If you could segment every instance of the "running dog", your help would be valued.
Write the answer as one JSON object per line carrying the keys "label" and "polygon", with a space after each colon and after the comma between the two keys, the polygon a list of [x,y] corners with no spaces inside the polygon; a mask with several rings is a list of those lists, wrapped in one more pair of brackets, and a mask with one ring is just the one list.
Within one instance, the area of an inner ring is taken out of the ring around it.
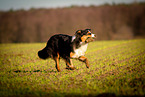
{"label": "running dog", "polygon": [[59,73],[61,71],[59,65],[59,63],[60,57],[64,59],[66,63],[66,69],[74,70],[75,68],[72,63],[71,60],[72,59],[77,59],[85,63],[87,68],[89,68],[89,66],[88,59],[84,56],[87,49],[88,43],[92,41],[96,38],[96,35],[91,33],[91,29],[87,29],[83,30],[80,30],[76,31],[75,35],[73,36],[66,35],[62,34],[57,34],[51,37],[48,41],[46,47],[39,51],[38,50],[38,55],[41,59],[45,59],[50,58],[54,59],[54,60],[56,64],[56,68]]}

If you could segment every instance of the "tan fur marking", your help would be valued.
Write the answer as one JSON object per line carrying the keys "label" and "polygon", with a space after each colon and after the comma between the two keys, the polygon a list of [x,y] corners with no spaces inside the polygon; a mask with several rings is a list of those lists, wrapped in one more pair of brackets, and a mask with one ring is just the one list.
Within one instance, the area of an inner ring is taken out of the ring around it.
{"label": "tan fur marking", "polygon": [[78,59],[81,61],[85,63],[87,68],[89,68],[89,64],[88,60],[85,56],[82,56]]}
{"label": "tan fur marking", "polygon": [[77,33],[81,33],[81,31],[77,31]]}
{"label": "tan fur marking", "polygon": [[57,57],[54,58],[56,63],[56,68],[59,73],[61,71],[59,65],[59,60],[60,56],[58,52],[57,54]]}
{"label": "tan fur marking", "polygon": [[87,34],[91,33],[92,32],[88,32]]}
{"label": "tan fur marking", "polygon": [[60,56],[58,52],[57,53],[58,58],[60,58]]}
{"label": "tan fur marking", "polygon": [[71,52],[70,54],[70,58],[71,57],[76,53]]}
{"label": "tan fur marking", "polygon": [[85,42],[88,37],[91,37],[91,35],[85,35],[81,37],[82,42]]}

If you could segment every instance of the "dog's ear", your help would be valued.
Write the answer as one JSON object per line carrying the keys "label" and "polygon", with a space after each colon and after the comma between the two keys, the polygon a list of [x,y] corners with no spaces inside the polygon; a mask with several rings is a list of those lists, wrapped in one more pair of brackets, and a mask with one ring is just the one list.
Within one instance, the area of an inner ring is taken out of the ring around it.
{"label": "dog's ear", "polygon": [[87,30],[91,31],[91,29],[85,29],[85,30],[89,31]]}
{"label": "dog's ear", "polygon": [[80,35],[82,31],[83,30],[77,30],[75,34],[76,35]]}

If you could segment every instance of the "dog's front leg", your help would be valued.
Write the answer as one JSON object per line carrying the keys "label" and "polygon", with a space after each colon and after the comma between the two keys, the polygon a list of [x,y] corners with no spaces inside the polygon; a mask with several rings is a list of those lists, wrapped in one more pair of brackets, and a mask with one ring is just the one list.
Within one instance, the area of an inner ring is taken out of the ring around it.
{"label": "dog's front leg", "polygon": [[66,63],[66,69],[74,70],[75,68],[72,63],[71,59],[69,58],[65,59],[64,59]]}
{"label": "dog's front leg", "polygon": [[85,63],[87,68],[89,68],[89,64],[88,59],[84,56],[82,56],[78,58],[79,60]]}

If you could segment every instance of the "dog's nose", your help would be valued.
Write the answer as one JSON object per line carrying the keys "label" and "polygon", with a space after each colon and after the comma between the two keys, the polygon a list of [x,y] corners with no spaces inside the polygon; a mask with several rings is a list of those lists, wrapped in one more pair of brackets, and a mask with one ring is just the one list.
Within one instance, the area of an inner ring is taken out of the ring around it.
{"label": "dog's nose", "polygon": [[95,38],[97,38],[97,35],[95,33]]}
{"label": "dog's nose", "polygon": [[94,38],[96,38],[96,34],[94,34]]}

